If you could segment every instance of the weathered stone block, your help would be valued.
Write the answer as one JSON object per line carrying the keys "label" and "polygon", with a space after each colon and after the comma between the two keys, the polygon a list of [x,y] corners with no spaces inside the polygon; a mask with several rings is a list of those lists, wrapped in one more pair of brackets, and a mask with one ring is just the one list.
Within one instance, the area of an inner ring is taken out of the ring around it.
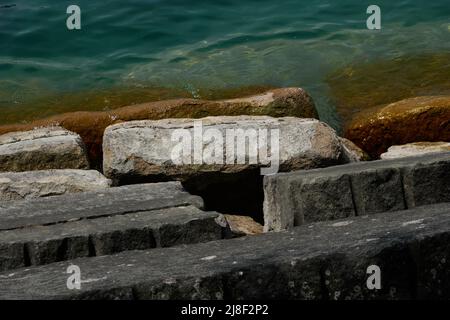
{"label": "weathered stone block", "polygon": [[403,173],[403,177],[407,206],[410,208],[417,206],[443,202],[450,202],[450,161],[440,161],[438,160],[434,163],[417,165],[404,168]]}
{"label": "weathered stone block", "polygon": [[[82,257],[108,255],[128,250],[140,250],[154,248],[158,246],[165,247],[216,240],[222,238],[222,228],[216,221],[220,214],[212,212],[204,212],[193,206],[183,206],[171,208],[118,215],[73,221],[69,221],[52,225],[28,227],[0,232],[0,247],[4,253],[4,258],[0,260],[0,269],[7,270],[11,267],[16,267],[26,263],[33,265],[40,265]],[[21,255],[25,252],[25,256]]]}
{"label": "weathered stone block", "polygon": [[355,215],[355,211],[353,202],[349,175],[326,176],[306,176],[299,181],[292,181],[290,188],[291,188],[294,206],[294,225],[298,226],[307,223],[328,220],[334,220],[342,218],[350,217]]}
{"label": "weathered stone block", "polygon": [[59,127],[49,127],[37,129],[30,131],[8,133],[0,136],[0,172],[16,171],[26,171],[56,169],[89,169],[89,163],[84,144],[79,135]]}
{"label": "weathered stone block", "polygon": [[16,172],[0,173],[0,201],[19,200],[59,195],[82,192],[103,190],[110,187],[111,181],[98,172],[93,170],[83,170],[65,169],[63,170],[45,170],[22,172]]}
{"label": "weathered stone block", "polygon": [[[450,258],[450,204],[419,207],[395,213],[384,213],[330,222],[321,222],[298,227],[288,232],[270,233],[257,236],[141,251],[128,251],[108,256],[86,258],[0,273],[0,299],[176,299],[250,299],[254,298],[287,299],[361,299],[450,298],[450,288],[448,262]],[[67,276],[65,271],[70,264],[78,265],[82,271],[82,278],[96,281],[83,281],[80,290],[68,290],[66,286]],[[367,285],[367,268],[375,263],[381,270],[381,290],[368,290]]]}
{"label": "weathered stone block", "polygon": [[0,230],[7,230],[39,225],[53,224],[76,220],[106,216],[122,215],[126,213],[140,212],[172,207],[193,205],[199,208],[203,208],[203,202],[200,197],[191,195],[184,190],[179,182],[159,183],[134,185],[112,188],[101,191],[68,194],[56,197],[33,199],[25,201],[15,201],[0,203]]}
{"label": "weathered stone block", "polygon": [[266,176],[264,179],[264,201],[263,205],[264,211],[264,232],[282,230],[290,228],[294,226],[294,217],[292,209],[293,207],[289,183],[288,179],[280,178],[282,174],[274,176]]}
{"label": "weathered stone block", "polygon": [[[379,169],[375,169],[362,171],[351,174],[352,189],[356,212],[360,215],[370,214],[391,211],[396,211],[405,209],[405,200],[403,194],[402,178],[400,170],[396,168],[383,168]],[[331,207],[329,211],[334,211]]]}
{"label": "weathered stone block", "polygon": [[363,215],[391,211],[396,211],[421,205],[450,202],[450,152],[416,157],[355,163],[318,169],[291,172],[265,177],[264,184],[264,209],[265,231],[280,231],[305,222],[327,220],[354,215]]}
{"label": "weathered stone block", "polygon": [[[111,126],[106,129],[103,142],[104,160],[103,168],[107,177],[119,181],[162,178],[186,181],[212,172],[235,173],[271,166],[272,172],[319,167],[341,163],[342,145],[335,131],[327,125],[315,119],[304,119],[288,117],[282,118],[274,118],[262,116],[242,116],[230,117],[225,116],[196,119],[167,119],[155,121],[132,121]],[[181,149],[180,133],[183,129],[183,144]],[[250,141],[247,153],[246,141]],[[266,156],[262,157],[263,151]],[[277,134],[273,133],[277,129]]]}
{"label": "weathered stone block", "polygon": [[24,266],[24,248],[22,243],[0,243],[0,271],[3,271],[13,269],[20,268]]}

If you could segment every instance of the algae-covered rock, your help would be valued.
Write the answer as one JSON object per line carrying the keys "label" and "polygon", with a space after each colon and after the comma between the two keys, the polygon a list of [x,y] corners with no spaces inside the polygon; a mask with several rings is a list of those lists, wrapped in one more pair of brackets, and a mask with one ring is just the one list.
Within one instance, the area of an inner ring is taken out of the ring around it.
{"label": "algae-covered rock", "polygon": [[386,151],[390,146],[425,141],[435,142],[440,141],[450,141],[450,96],[424,96],[403,100],[398,102],[364,111],[354,116],[353,120],[346,125],[344,132],[344,136],[352,141],[375,158]]}
{"label": "algae-covered rock", "polygon": [[159,101],[123,107],[110,111],[84,112],[84,111],[62,114],[23,125],[8,125],[0,127],[0,134],[13,131],[24,131],[37,126],[58,125],[79,134],[86,145],[92,162],[98,165],[101,161],[102,151],[101,147],[104,130],[110,125],[125,121],[138,120],[156,120],[168,118],[199,118],[210,116],[265,115],[276,117],[289,116],[307,118],[318,118],[314,103],[312,99],[307,92],[300,88],[284,88],[270,90],[260,94],[248,97],[224,100],[212,100],[182,99]]}

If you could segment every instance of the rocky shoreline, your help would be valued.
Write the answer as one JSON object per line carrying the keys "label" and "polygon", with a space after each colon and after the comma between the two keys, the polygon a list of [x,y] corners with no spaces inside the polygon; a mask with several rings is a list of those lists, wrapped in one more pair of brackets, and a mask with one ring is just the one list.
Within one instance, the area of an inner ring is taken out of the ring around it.
{"label": "rocky shoreline", "polygon": [[[45,265],[76,258],[110,255],[120,252],[203,242],[246,236],[252,236],[266,232],[296,229],[305,224],[413,209],[418,206],[450,202],[450,100],[448,96],[431,96],[409,99],[363,111],[345,124],[344,137],[340,137],[334,129],[319,120],[312,98],[302,88],[283,88],[248,97],[215,101],[188,99],[162,101],[126,107],[106,112],[82,112],[66,114],[24,125],[0,126],[0,270],[10,270],[32,265]],[[198,146],[202,156],[198,163],[183,154],[175,159],[173,154],[178,142],[172,138],[178,129],[189,136],[189,145]],[[231,155],[226,143],[216,144],[232,130],[242,130],[244,151],[249,153],[241,164],[237,153]],[[212,132],[214,140],[195,137],[196,121],[201,123],[203,132]],[[254,135],[262,132],[276,132],[277,140]],[[276,171],[265,177],[261,173],[274,165],[276,153]],[[9,296],[9,289],[0,289],[0,296]],[[255,158],[251,154],[252,146],[256,143]],[[45,278],[39,271],[35,276],[39,279]]]}

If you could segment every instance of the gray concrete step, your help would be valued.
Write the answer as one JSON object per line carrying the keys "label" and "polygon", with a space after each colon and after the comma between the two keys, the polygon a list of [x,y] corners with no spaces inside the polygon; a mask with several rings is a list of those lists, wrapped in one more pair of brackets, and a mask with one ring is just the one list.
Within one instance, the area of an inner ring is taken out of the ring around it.
{"label": "gray concrete step", "polygon": [[396,211],[423,205],[445,202],[450,202],[450,153],[443,153],[417,157],[356,163],[319,169],[282,173],[271,176],[266,176],[264,180],[264,218],[266,231],[279,231],[306,223],[392,211]]}
{"label": "gray concrete step", "polygon": [[200,197],[191,195],[184,190],[179,182],[160,183],[133,185],[113,188],[103,191],[61,195],[62,196],[0,203],[0,230],[8,230],[38,225],[46,225],[82,219],[109,216],[181,206],[192,205],[203,209],[203,201]]}
{"label": "gray concrete step", "polygon": [[201,199],[190,195],[183,191],[179,183],[161,183],[114,188],[100,192],[91,192],[75,195],[54,197],[46,199],[14,202],[7,208],[0,208],[0,270],[4,271],[31,265],[39,265],[81,257],[106,255],[127,250],[144,249],[163,247],[221,239],[223,230],[216,221],[220,214],[213,212],[205,212],[196,207],[202,205]]}
{"label": "gray concrete step", "polygon": [[[0,273],[0,299],[223,299],[361,299],[450,298],[450,203],[401,211],[334,221],[329,221],[296,227],[289,231],[191,245],[141,251],[127,251],[112,255],[80,259]],[[374,265],[380,268],[381,290],[371,290],[366,286],[368,277],[367,268]],[[80,289],[69,289],[76,274],[66,272],[69,266],[78,266],[81,275]]]}

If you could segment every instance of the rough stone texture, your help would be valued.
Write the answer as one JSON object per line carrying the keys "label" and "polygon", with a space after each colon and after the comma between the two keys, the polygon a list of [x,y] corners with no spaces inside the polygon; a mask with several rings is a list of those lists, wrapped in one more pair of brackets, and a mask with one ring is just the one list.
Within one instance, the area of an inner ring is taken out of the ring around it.
{"label": "rough stone texture", "polygon": [[91,170],[85,170],[66,169],[62,170],[47,170],[37,171],[0,173],[0,201],[18,200],[60,195],[72,193],[103,190],[110,187],[111,181],[97,171]]}
{"label": "rough stone texture", "polygon": [[313,176],[300,182],[292,181],[290,187],[291,193],[294,189],[300,197],[292,197],[291,202],[296,210],[294,218],[294,225],[300,225],[306,223],[350,217],[355,215],[355,210],[353,206],[349,175],[340,175],[338,176]]}
{"label": "rough stone texture", "polygon": [[0,230],[9,230],[32,226],[55,224],[84,219],[92,219],[96,217],[111,216],[141,212],[173,207],[192,205],[199,208],[203,208],[203,202],[200,197],[191,195],[184,191],[179,182],[166,182],[162,183],[135,185],[111,188],[103,191],[89,192],[62,195],[57,197],[32,199],[19,201],[11,201],[0,203]]}
{"label": "rough stone texture", "polygon": [[417,143],[412,143],[404,145],[397,146],[393,146],[389,147],[387,152],[381,154],[380,159],[393,159],[406,157],[417,156],[425,154],[434,153],[450,152],[450,142],[415,142]]}
{"label": "rough stone texture", "polygon": [[[262,169],[268,169],[269,173],[276,172],[277,168],[267,168],[270,162],[260,157],[250,165],[248,145],[253,151],[260,146],[259,157],[266,150],[271,157],[276,150],[272,145],[272,135],[279,143],[279,170],[284,171],[306,168],[324,167],[343,162],[341,154],[342,147],[336,132],[325,124],[313,119],[257,117],[249,116],[236,117],[206,117],[195,122],[191,119],[168,119],[157,121],[138,121],[119,124],[110,127],[105,131],[104,144],[104,174],[120,184],[174,180],[179,180],[190,193],[200,195],[205,201],[206,209],[227,213],[238,212],[243,215],[248,215],[261,223],[263,197],[262,186]],[[247,142],[247,153],[240,157],[243,161],[237,164],[237,151],[232,157],[227,150],[231,148],[227,134],[232,130],[242,130],[234,144],[242,147],[244,138]],[[223,144],[210,143],[211,139],[208,134],[213,133],[223,140]],[[266,138],[264,131],[260,135],[258,129],[267,130],[267,145],[256,141]],[[191,137],[191,145],[181,159],[181,148],[188,145]],[[204,138],[195,139],[194,132],[205,132]],[[187,139],[182,144],[180,132]],[[276,136],[277,132],[270,129],[278,129],[279,140]],[[220,155],[219,161],[211,156]],[[179,161],[172,160],[173,153]],[[216,147],[220,148],[218,152],[212,151]],[[202,164],[202,149],[205,160]],[[224,164],[217,164],[221,159]],[[182,132],[174,130],[187,130]]]}
{"label": "rough stone texture", "polygon": [[[260,159],[254,164],[230,164],[226,157],[226,130],[231,129],[254,130],[265,130],[279,129],[279,153],[280,171],[286,171],[307,168],[320,167],[339,163],[342,149],[340,142],[334,130],[325,124],[313,119],[257,117],[241,116],[237,117],[209,117],[201,119],[203,131],[207,133],[209,129],[217,129],[222,135],[224,142],[219,149],[225,157],[221,158],[224,164],[208,164],[201,160],[202,164],[195,164],[194,149],[177,164],[172,161],[172,154],[176,147],[180,145],[179,139],[172,141],[172,135],[176,129],[187,129],[194,140],[194,122],[190,119],[168,119],[157,121],[144,121],[123,123],[109,127],[105,132],[104,143],[104,170],[106,176],[120,181],[145,177],[149,179],[156,178],[177,179],[184,181],[196,176],[213,172],[236,173],[255,168],[268,166]],[[270,133],[267,138],[268,148],[262,148],[272,152],[271,138]],[[209,139],[204,138],[201,145],[203,150],[209,146]],[[206,160],[211,160],[205,151],[203,155]],[[232,159],[237,163],[237,151]]]}
{"label": "rough stone texture", "polygon": [[[388,213],[330,222],[322,222],[296,228],[288,232],[275,233],[183,246],[143,251],[127,251],[115,255],[80,259],[0,273],[0,299],[228,299],[337,299],[450,299],[450,203],[427,207],[420,207],[394,214]],[[81,290],[68,290],[66,285],[69,275],[65,272],[70,264],[79,265],[81,272]],[[381,268],[381,290],[367,290],[367,267],[374,264]]]}
{"label": "rough stone texture", "polygon": [[438,158],[438,155],[429,155],[431,164],[420,164],[416,166],[407,167],[403,169],[404,189],[407,207],[412,207],[441,202],[450,202],[450,161],[439,161],[439,159],[432,161],[434,157]]}
{"label": "rough stone texture", "polygon": [[378,169],[361,171],[351,175],[351,181],[355,207],[355,211],[360,215],[385,212],[406,209],[405,204],[405,200],[403,194],[403,190],[401,173],[398,168],[384,168]]}
{"label": "rough stone texture", "polygon": [[5,134],[0,136],[0,172],[11,172],[53,169],[89,169],[89,163],[84,145],[79,135],[59,127],[47,127],[24,132],[18,132]]}
{"label": "rough stone texture", "polygon": [[204,212],[193,206],[183,206],[170,208],[148,211],[73,221],[69,221],[62,223],[29,227],[0,232],[0,270],[7,270],[27,265],[39,265],[81,257],[98,256],[111,254],[127,250],[140,250],[158,247],[164,247],[216,240],[222,238],[222,228],[215,221],[220,215],[212,212]]}
{"label": "rough stone texture", "polygon": [[37,126],[59,125],[69,130],[80,134],[88,149],[90,158],[94,165],[100,165],[102,160],[102,141],[104,130],[110,125],[126,121],[139,120],[156,120],[170,118],[200,118],[208,116],[265,115],[279,117],[289,116],[307,118],[319,118],[313,101],[306,91],[300,88],[282,88],[280,89],[273,89],[263,93],[244,98],[214,101],[191,99],[181,99],[160,101],[128,106],[105,112],[76,112],[59,115],[46,119],[38,120],[26,125],[10,125],[0,127],[0,134],[8,132],[29,130]]}
{"label": "rough stone texture", "polygon": [[308,222],[335,219],[355,215],[363,215],[391,211],[396,211],[421,205],[445,202],[450,202],[450,153],[443,153],[417,157],[357,163],[318,169],[284,173],[264,177],[264,209],[265,231],[278,231]]}
{"label": "rough stone texture", "polygon": [[232,215],[224,215],[226,221],[230,230],[231,237],[236,237],[248,235],[255,235],[263,233],[263,226],[255,221],[250,217],[246,216]]}
{"label": "rough stone texture", "polygon": [[348,163],[363,161],[367,161],[371,158],[361,149],[357,146],[351,141],[345,138],[339,137],[340,140],[342,145],[342,152],[343,162]]}
{"label": "rough stone texture", "polygon": [[353,119],[346,126],[344,130],[344,136],[352,141],[368,153],[372,158],[377,158],[391,146],[396,145],[402,145],[413,142],[428,141],[434,142],[441,141],[450,141],[450,96],[426,96],[403,100],[388,105],[365,110],[355,115]]}

